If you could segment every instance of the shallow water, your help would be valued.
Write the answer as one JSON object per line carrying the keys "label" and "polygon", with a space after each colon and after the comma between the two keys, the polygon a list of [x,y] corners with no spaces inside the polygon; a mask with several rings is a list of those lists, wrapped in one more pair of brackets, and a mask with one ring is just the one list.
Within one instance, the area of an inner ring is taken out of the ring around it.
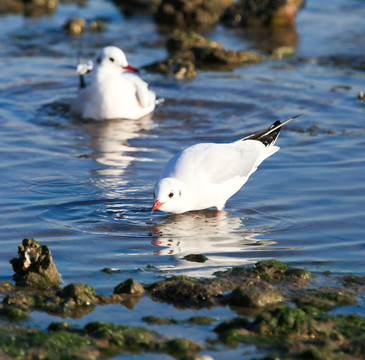
{"label": "shallow water", "polygon": [[[82,8],[74,4],[61,4],[53,15],[34,18],[12,15],[1,16],[2,28],[0,35],[0,154],[1,158],[0,255],[0,280],[10,280],[12,275],[9,259],[16,256],[17,244],[25,237],[32,237],[49,246],[64,283],[85,282],[95,287],[98,292],[109,293],[120,282],[130,277],[146,284],[171,274],[182,273],[197,276],[211,276],[214,271],[235,265],[250,264],[262,259],[273,258],[313,270],[364,274],[365,243],[364,232],[365,206],[365,104],[357,99],[358,92],[365,90],[364,2],[359,0],[309,1],[298,14],[296,30],[289,32],[234,30],[219,26],[205,34],[230,48],[266,51],[278,45],[296,46],[295,56],[281,60],[267,60],[257,65],[239,67],[232,71],[200,71],[192,81],[180,81],[157,74],[141,73],[158,96],[165,99],[152,115],[138,121],[81,122],[70,115],[69,108],[77,90],[78,81],[74,69],[79,56],[88,59],[103,45],[112,44],[124,49],[130,63],[138,67],[166,57],[162,34],[158,32],[152,18],[139,16],[126,18],[111,3],[91,0]],[[298,114],[304,114],[284,128],[277,143],[282,149],[263,163],[239,192],[227,202],[225,210],[218,214],[211,210],[179,215],[154,213],[151,222],[152,189],[165,162],[180,149],[198,142],[228,142],[262,129],[278,119],[282,120]],[[76,11],[88,20],[100,16],[107,18],[107,31],[100,33],[87,32],[81,37],[67,36],[61,27]],[[100,308],[83,318],[82,322],[98,319],[122,321],[132,325],[142,324],[129,310],[111,306]],[[187,319],[193,311],[181,311],[145,299],[136,305],[141,316],[162,312]],[[191,253],[205,254],[209,260],[203,264],[188,262],[182,258]],[[49,315],[34,313],[32,323],[45,327],[53,318]],[[221,308],[212,316],[223,320],[232,310]],[[197,341],[206,338],[206,330],[190,330]],[[120,269],[110,276],[100,271],[106,267]]]}

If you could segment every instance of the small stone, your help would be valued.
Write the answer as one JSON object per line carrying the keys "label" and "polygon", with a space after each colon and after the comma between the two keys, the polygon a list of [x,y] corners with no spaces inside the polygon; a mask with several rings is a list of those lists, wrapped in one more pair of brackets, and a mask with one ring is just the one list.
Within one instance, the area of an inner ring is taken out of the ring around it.
{"label": "small stone", "polygon": [[143,286],[134,279],[130,278],[116,286],[114,290],[114,294],[126,294],[139,295],[144,293],[145,291]]}
{"label": "small stone", "polygon": [[205,255],[201,254],[191,254],[184,257],[184,259],[188,261],[193,262],[203,263],[207,261],[208,259]]}
{"label": "small stone", "polygon": [[85,31],[86,29],[86,24],[85,20],[81,18],[73,17],[66,22],[63,28],[64,28],[65,31],[72,35],[79,35]]}
{"label": "small stone", "polygon": [[365,96],[364,92],[360,91],[358,95],[358,99],[361,101],[365,101]]}

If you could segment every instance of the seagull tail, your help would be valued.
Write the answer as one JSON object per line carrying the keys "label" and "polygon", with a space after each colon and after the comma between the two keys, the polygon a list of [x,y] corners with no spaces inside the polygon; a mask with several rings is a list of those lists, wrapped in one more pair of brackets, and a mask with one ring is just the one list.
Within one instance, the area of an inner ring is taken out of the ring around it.
{"label": "seagull tail", "polygon": [[244,139],[241,140],[256,140],[261,142],[266,146],[270,146],[274,145],[279,135],[282,126],[293,120],[301,115],[302,114],[300,114],[291,118],[284,121],[285,122],[280,122],[279,120],[275,122],[267,129],[254,134],[244,138]]}

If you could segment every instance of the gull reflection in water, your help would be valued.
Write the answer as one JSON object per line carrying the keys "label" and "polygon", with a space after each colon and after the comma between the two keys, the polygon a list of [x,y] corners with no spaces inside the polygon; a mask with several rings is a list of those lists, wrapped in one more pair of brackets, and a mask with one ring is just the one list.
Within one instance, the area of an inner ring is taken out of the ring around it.
{"label": "gull reflection in water", "polygon": [[97,121],[89,121],[82,123],[82,127],[91,137],[90,142],[90,146],[93,152],[90,156],[97,163],[107,166],[108,168],[98,169],[96,173],[108,176],[119,176],[125,172],[127,167],[134,161],[153,161],[150,158],[141,156],[141,153],[148,153],[150,149],[130,146],[129,140],[134,138],[146,136],[140,130],[149,130],[155,126],[150,114],[146,116],[138,120],[120,119]]}
{"label": "gull reflection in water", "polygon": [[[208,210],[169,216],[165,222],[153,225],[152,232],[153,239],[152,244],[162,248],[155,251],[155,255],[172,255],[177,264],[169,266],[161,266],[159,270],[165,270],[175,272],[182,272],[191,276],[212,276],[215,271],[222,270],[234,266],[249,264],[258,261],[263,255],[252,258],[252,252],[258,250],[264,250],[268,246],[276,242],[256,238],[269,232],[266,227],[258,228],[246,228],[241,218],[232,216],[224,211],[219,212]],[[183,258],[192,254],[203,254],[209,259],[203,263],[189,261]]]}

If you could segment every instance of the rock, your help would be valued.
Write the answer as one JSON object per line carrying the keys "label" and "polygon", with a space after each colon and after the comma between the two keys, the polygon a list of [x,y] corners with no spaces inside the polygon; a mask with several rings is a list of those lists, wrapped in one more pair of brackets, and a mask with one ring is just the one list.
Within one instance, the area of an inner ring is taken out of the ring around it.
{"label": "rock", "polygon": [[158,61],[149,65],[145,66],[144,68],[149,71],[162,73],[162,74],[175,77],[177,79],[191,79],[196,76],[195,59],[193,54],[187,50],[183,52],[179,52],[167,59],[162,61]]}
{"label": "rock", "polygon": [[127,16],[131,16],[135,14],[154,14],[157,12],[158,8],[160,5],[162,0],[113,0],[113,3]]}
{"label": "rock", "polygon": [[263,281],[255,279],[250,279],[244,286],[240,286],[235,289],[232,293],[227,296],[228,303],[234,306],[256,308],[264,307],[264,306],[277,303],[283,301],[284,298],[277,288]]}
{"label": "rock", "polygon": [[57,8],[58,6],[58,0],[23,0],[24,4],[24,14],[27,16],[40,16],[52,14]]}
{"label": "rock", "polygon": [[165,24],[181,28],[198,27],[210,27],[215,25],[227,7],[232,4],[233,0],[162,0],[162,1],[155,15],[156,22],[160,24]]}
{"label": "rock", "polygon": [[222,17],[222,23],[234,27],[259,26],[293,26],[295,23],[295,16],[298,9],[304,5],[305,0],[241,0],[228,7]]}
{"label": "rock", "polygon": [[206,47],[194,47],[192,50],[195,56],[196,60],[200,67],[205,67],[211,65],[225,65],[227,66],[232,65],[234,66],[248,64],[255,64],[261,62],[262,56],[252,52],[246,51],[241,51],[225,49],[214,48]]}
{"label": "rock", "polygon": [[17,286],[25,287],[26,286],[40,288],[49,288],[58,286],[61,282],[61,278],[56,268],[50,251],[46,245],[41,245],[33,239],[24,239],[18,247],[18,252],[19,258],[14,258],[10,260],[12,266],[15,273],[13,277]]}
{"label": "rock", "polygon": [[97,304],[97,299],[95,291],[91,286],[81,283],[71,283],[63,288],[63,289],[56,294],[61,298],[63,303],[68,302],[72,302],[71,307],[80,306],[88,306]]}
{"label": "rock", "polygon": [[361,101],[365,101],[365,97],[364,92],[360,91],[358,94],[358,99]]}
{"label": "rock", "polygon": [[143,286],[135,280],[132,278],[130,278],[116,286],[114,290],[114,294],[124,294],[139,295],[144,293],[145,291]]}
{"label": "rock", "polygon": [[204,255],[202,254],[191,254],[184,257],[184,259],[188,261],[193,262],[203,263],[209,259]]}
{"label": "rock", "polygon": [[86,29],[86,22],[83,18],[73,17],[66,22],[63,27],[66,32],[72,35],[79,35],[85,31]]}
{"label": "rock", "polygon": [[151,325],[174,325],[179,324],[179,321],[171,318],[164,318],[156,316],[146,316],[141,318],[143,319],[141,320]]}
{"label": "rock", "polygon": [[171,303],[180,307],[195,307],[197,308],[210,306],[216,303],[218,295],[222,295],[222,290],[214,286],[210,286],[210,281],[205,282],[204,280],[192,278],[187,276],[176,276],[153,284],[148,287],[148,290],[153,298]]}
{"label": "rock", "polygon": [[201,47],[218,48],[222,47],[220,43],[206,38],[196,32],[192,31],[186,31],[174,30],[168,39],[166,44],[168,51],[174,53],[185,50],[189,50],[194,47]]}
{"label": "rock", "polygon": [[7,293],[13,290],[14,290],[14,285],[12,284],[8,281],[0,281],[0,294],[3,293]]}
{"label": "rock", "polygon": [[22,1],[20,0],[0,0],[0,14],[10,14],[22,12],[24,11],[24,5]]}

